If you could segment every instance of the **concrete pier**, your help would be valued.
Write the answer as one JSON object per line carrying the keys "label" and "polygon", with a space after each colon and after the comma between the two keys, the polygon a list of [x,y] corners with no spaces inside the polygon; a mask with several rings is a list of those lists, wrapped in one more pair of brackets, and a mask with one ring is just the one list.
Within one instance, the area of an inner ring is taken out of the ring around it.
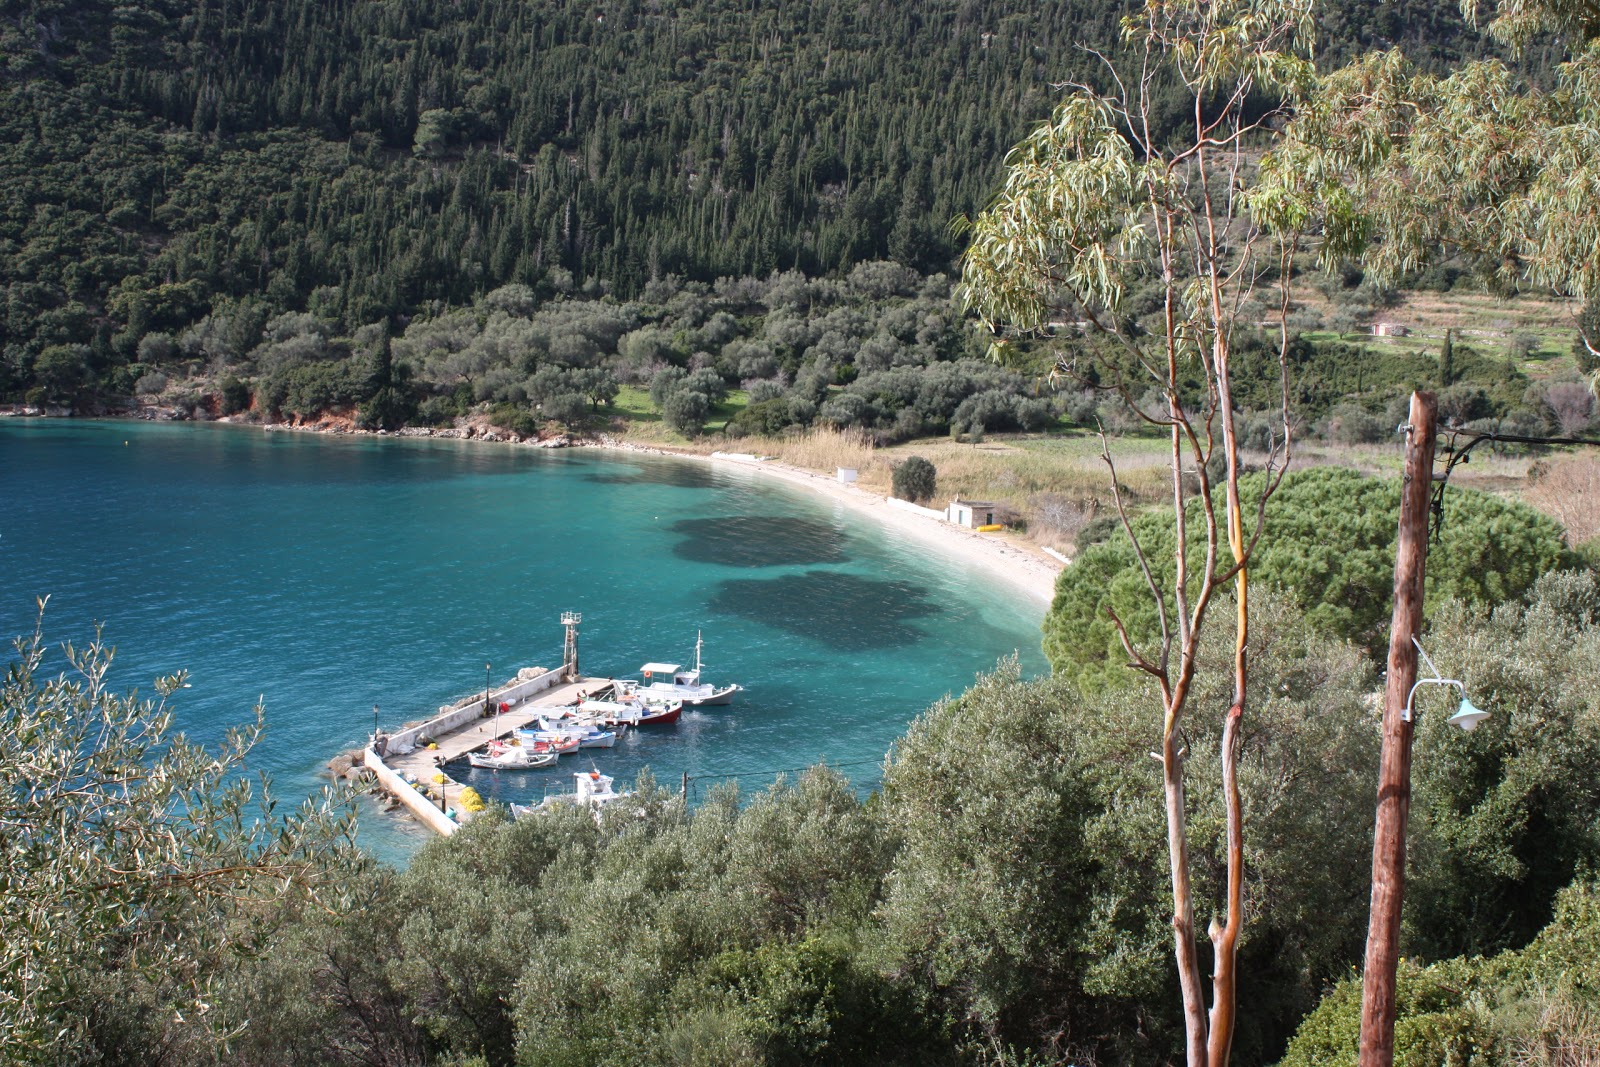
{"label": "concrete pier", "polygon": [[[613,683],[611,679],[579,677],[565,682],[561,673],[534,668],[522,670],[514,682],[488,693],[491,708],[505,702],[510,709],[497,715],[484,715],[484,698],[480,695],[441,710],[437,716],[368,745],[362,759],[388,792],[395,796],[418,820],[440,834],[449,835],[471,816],[460,808],[461,786],[440,766],[534,721],[542,711],[579,702],[581,693],[591,695]],[[444,775],[444,783],[434,783],[435,775]]]}

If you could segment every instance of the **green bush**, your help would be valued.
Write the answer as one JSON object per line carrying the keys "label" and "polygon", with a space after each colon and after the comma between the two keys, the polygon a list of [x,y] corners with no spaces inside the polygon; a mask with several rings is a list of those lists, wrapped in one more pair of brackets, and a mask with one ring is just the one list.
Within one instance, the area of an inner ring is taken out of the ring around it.
{"label": "green bush", "polygon": [[[1491,1020],[1473,1004],[1483,985],[1475,966],[1462,961],[1453,961],[1424,968],[1411,961],[1402,961],[1396,976],[1395,1067],[1485,1067],[1502,1061],[1503,1048]],[[1354,978],[1343,981],[1301,1025],[1279,1067],[1357,1067],[1359,1060],[1362,980]]]}
{"label": "green bush", "polygon": [[[1565,889],[1553,919],[1529,948],[1489,957],[1457,958],[1425,966],[1403,959],[1398,967],[1394,1059],[1396,1067],[1473,1067],[1507,1063],[1553,1066],[1590,1062],[1600,1051],[1600,914],[1600,885],[1582,880]],[[1361,978],[1353,977],[1341,982],[1302,1023],[1278,1067],[1354,1067],[1358,1062],[1361,1007]]]}
{"label": "green bush", "polygon": [[[1332,467],[1291,472],[1267,506],[1267,525],[1251,565],[1254,582],[1288,589],[1314,626],[1374,650],[1380,646],[1392,610],[1393,572],[1399,496],[1399,483]],[[1576,560],[1564,546],[1560,525],[1527,507],[1472,490],[1452,489],[1447,496],[1441,535],[1430,546],[1427,573],[1428,603],[1454,596],[1472,604],[1494,604],[1520,597],[1542,574]],[[1149,648],[1159,635],[1158,613],[1127,536],[1119,533],[1085,551],[1058,579],[1056,596],[1044,625],[1044,649],[1055,669],[1083,678],[1126,679],[1125,655],[1106,610],[1112,607],[1141,647]],[[1174,555],[1171,516],[1158,508],[1134,520],[1133,528],[1158,577]],[[1204,525],[1197,502],[1191,501],[1189,517],[1191,573],[1204,556]],[[1247,529],[1254,527],[1252,501],[1265,483],[1263,474],[1242,479]]]}
{"label": "green bush", "polygon": [[710,400],[703,393],[679,391],[667,397],[662,407],[663,422],[671,429],[687,437],[697,436],[702,432],[705,420],[710,408]]}
{"label": "green bush", "polygon": [[[885,818],[902,843],[879,911],[886,966],[917,977],[934,1009],[955,1019],[986,1048],[1009,1044],[1049,1053],[1046,1062],[1171,1063],[1183,1041],[1172,959],[1171,902],[1160,777],[1148,753],[1160,734],[1160,710],[1155,689],[1085,692],[1063,676],[1023,682],[1009,666],[919,718],[892,752],[883,787]],[[1359,959],[1369,899],[1372,799],[1378,751],[1372,717],[1363,705],[1374,676],[1355,649],[1311,631],[1281,597],[1262,595],[1252,644],[1251,713],[1239,764],[1248,815],[1246,910],[1250,917],[1240,958],[1241,988],[1251,990],[1234,1048],[1237,1063],[1270,1062],[1324,987]],[[1197,912],[1204,916],[1221,897],[1219,850],[1224,828],[1217,755],[1222,715],[1198,714],[1187,720],[1189,817]],[[1207,637],[1192,707],[1225,708],[1229,702],[1231,635],[1219,628]]]}
{"label": "green bush", "polygon": [[935,466],[924,457],[913,456],[892,467],[892,487],[894,495],[901,499],[918,502],[932,499],[936,491],[937,475]]}
{"label": "green bush", "polygon": [[536,437],[539,430],[539,421],[527,409],[510,404],[500,404],[491,410],[488,417],[493,425],[523,437]]}
{"label": "green bush", "polygon": [[223,377],[219,385],[222,415],[232,415],[248,409],[251,401],[251,393],[248,385],[232,374],[228,374]]}

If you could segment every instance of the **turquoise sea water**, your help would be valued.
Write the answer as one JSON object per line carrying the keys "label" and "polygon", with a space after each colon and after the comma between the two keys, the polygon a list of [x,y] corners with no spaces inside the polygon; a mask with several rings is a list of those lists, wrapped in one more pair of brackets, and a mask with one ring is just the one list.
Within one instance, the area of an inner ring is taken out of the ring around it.
{"label": "turquoise sea water", "polygon": [[[155,676],[186,668],[191,684],[177,699],[179,725],[194,738],[213,742],[263,697],[270,727],[251,764],[270,773],[285,800],[317,790],[327,758],[364,742],[377,704],[386,727],[417,719],[484,685],[486,661],[497,684],[525,666],[558,664],[562,646],[561,611],[581,611],[581,664],[586,675],[633,676],[646,660],[692,662],[696,629],[704,631],[707,680],[745,684],[733,708],[687,712],[678,727],[634,731],[617,747],[581,757],[626,784],[646,765],[665,784],[690,774],[697,792],[732,774],[747,791],[767,786],[776,772],[829,761],[866,789],[877,783],[877,761],[920,710],[1016,650],[1027,673],[1044,670],[1037,634],[1042,610],[917,546],[893,544],[879,528],[814,494],[692,461],[588,451],[545,451],[451,441],[325,437],[226,425],[0,420],[0,632],[9,638],[32,630],[35,597],[48,594],[46,639],[86,643],[97,620],[116,651],[112,687],[148,691]],[[550,772],[461,772],[488,794],[525,803],[569,784],[577,756]],[[422,832],[369,806],[362,813],[362,836],[379,854],[403,859]]]}

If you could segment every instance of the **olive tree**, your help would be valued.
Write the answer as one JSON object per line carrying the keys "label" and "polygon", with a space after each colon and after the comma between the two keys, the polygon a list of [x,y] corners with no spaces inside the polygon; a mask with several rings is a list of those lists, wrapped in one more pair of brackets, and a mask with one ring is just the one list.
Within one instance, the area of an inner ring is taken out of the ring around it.
{"label": "olive tree", "polygon": [[254,723],[231,731],[219,747],[204,749],[174,731],[169,699],[184,684],[182,673],[157,679],[155,701],[114,693],[106,684],[113,653],[96,638],[86,648],[64,647],[70,674],[45,678],[46,644],[38,630],[19,640],[0,689],[0,977],[0,1057],[9,1063],[55,1063],[93,1059],[95,1009],[110,975],[126,990],[131,976],[151,995],[163,1046],[181,1040],[184,1030],[204,1030],[218,968],[207,964],[225,937],[241,952],[283,906],[321,893],[336,901],[337,865],[349,857],[351,823],[330,798],[278,817],[264,781],[259,790],[239,772],[263,728],[259,706]]}
{"label": "olive tree", "polygon": [[[1029,1048],[1037,1061],[1168,1065],[1184,1024],[1163,952],[1172,932],[1160,890],[1167,877],[1162,827],[1165,817],[1145,721],[1157,685],[1146,675],[1131,674],[1135,689],[1084,688],[1063,674],[1024,681],[1012,661],[918,718],[891,752],[882,794],[885,820],[901,842],[879,910],[885,964],[927,988],[932,1007],[966,1024],[959,1033],[991,1047]],[[1235,1038],[1238,1058],[1270,1063],[1294,1026],[1325,988],[1359,958],[1369,886],[1371,776],[1376,773],[1376,718],[1370,708],[1372,669],[1355,648],[1317,632],[1285,596],[1268,592],[1257,600],[1251,639],[1252,728],[1240,739],[1239,774],[1250,825],[1244,893],[1250,935],[1241,941],[1239,968],[1255,992]],[[1215,843],[1227,832],[1218,761],[1195,762],[1189,826],[1198,843]],[[1213,626],[1204,643],[1196,700],[1229,700],[1232,635]],[[1224,723],[1203,716],[1192,721],[1186,740],[1196,753],[1217,753]],[[1196,885],[1203,893],[1219,889],[1227,871],[1210,864],[1197,866]]]}
{"label": "olive tree", "polygon": [[[967,303],[990,329],[1049,336],[1062,324],[1083,323],[1092,341],[1060,357],[1060,370],[1112,385],[1145,421],[1164,430],[1170,442],[1172,554],[1166,561],[1148,555],[1128,522],[1108,448],[1114,496],[1158,617],[1158,640],[1137,642],[1113,615],[1131,665],[1154,680],[1159,690],[1160,732],[1172,905],[1171,925],[1185,1024],[1186,1057],[1191,1067],[1228,1063],[1235,1026],[1237,945],[1241,930],[1244,860],[1237,755],[1247,691],[1249,613],[1248,564],[1262,523],[1246,536],[1245,510],[1262,513],[1286,462],[1289,431],[1287,373],[1281,373],[1281,418],[1266,465],[1272,471],[1253,502],[1242,497],[1233,369],[1235,336],[1264,313],[1275,318],[1279,367],[1286,367],[1290,276],[1301,233],[1313,219],[1256,192],[1249,150],[1269,140],[1283,111],[1257,107],[1263,96],[1293,106],[1310,83],[1311,0],[1151,1],[1122,21],[1133,69],[1111,69],[1111,93],[1079,86],[1009,158],[1003,188],[971,226],[962,290]],[[1194,915],[1183,737],[1207,610],[1230,582],[1236,611],[1232,693],[1219,754],[1228,828],[1222,851],[1227,874],[1221,915],[1211,923],[1211,1004],[1207,1010]],[[1176,85],[1193,120],[1179,134],[1157,138],[1156,85]],[[1139,323],[1128,297],[1149,284],[1156,294],[1154,313]],[[1187,533],[1192,497],[1205,532],[1203,548],[1195,553]]]}
{"label": "olive tree", "polygon": [[931,499],[936,491],[937,473],[935,466],[922,456],[912,456],[892,467],[892,486],[895,496],[905,500],[918,501]]}

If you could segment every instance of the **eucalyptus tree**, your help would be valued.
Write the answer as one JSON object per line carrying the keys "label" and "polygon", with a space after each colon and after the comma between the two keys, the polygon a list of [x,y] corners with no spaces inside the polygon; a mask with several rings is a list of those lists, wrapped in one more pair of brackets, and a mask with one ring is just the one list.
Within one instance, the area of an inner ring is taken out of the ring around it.
{"label": "eucalyptus tree", "polygon": [[[1582,301],[1600,297],[1600,5],[1594,0],[1497,0],[1497,13],[1487,30],[1516,55],[1535,45],[1567,53],[1550,86],[1532,85],[1499,58],[1468,63],[1444,75],[1419,70],[1399,51],[1375,52],[1323,77],[1262,169],[1278,203],[1291,213],[1319,211],[1327,216],[1323,258],[1361,257],[1370,274],[1381,280],[1398,277],[1443,252],[1465,254],[1486,282],[1503,291],[1532,288]],[[1580,320],[1580,351],[1593,355],[1600,340],[1587,334]],[[1462,11],[1476,18],[1478,5],[1468,1]]]}
{"label": "eucalyptus tree", "polygon": [[[1170,440],[1172,555],[1164,561],[1146,554],[1126,512],[1109,448],[1102,446],[1119,512],[1158,616],[1159,639],[1141,643],[1111,614],[1131,665],[1158,685],[1174,946],[1190,1067],[1228,1063],[1236,1019],[1236,953],[1242,926],[1243,836],[1237,757],[1247,692],[1249,613],[1248,567],[1266,504],[1288,462],[1290,425],[1287,375],[1289,279],[1308,216],[1257,195],[1252,158],[1313,82],[1311,0],[1151,1],[1122,22],[1129,69],[1108,61],[1110,92],[1077,85],[1051,118],[1011,152],[1002,189],[973,223],[964,265],[963,297],[1006,347],[1011,335],[1083,329],[1090,339],[1059,358],[1059,370],[1112,385],[1145,421],[1164,429]],[[1212,953],[1211,1002],[1207,1009],[1195,926],[1189,837],[1186,826],[1184,722],[1196,681],[1197,652],[1208,609],[1231,582],[1236,615],[1231,705],[1221,710],[1220,779],[1227,815],[1223,914],[1208,927]],[[1234,340],[1263,317],[1276,326],[1280,415],[1266,462],[1270,473],[1251,502],[1240,493],[1240,448],[1234,393]],[[1174,133],[1160,134],[1159,99],[1168,99],[1175,84],[1190,118]],[[1137,321],[1128,296],[1135,286],[1154,283],[1158,306],[1147,322]],[[1186,528],[1194,515],[1204,527],[1204,547],[1195,553]],[[1246,534],[1245,509],[1255,511],[1254,532]],[[1148,406],[1138,398],[1153,392],[1160,402]]]}

